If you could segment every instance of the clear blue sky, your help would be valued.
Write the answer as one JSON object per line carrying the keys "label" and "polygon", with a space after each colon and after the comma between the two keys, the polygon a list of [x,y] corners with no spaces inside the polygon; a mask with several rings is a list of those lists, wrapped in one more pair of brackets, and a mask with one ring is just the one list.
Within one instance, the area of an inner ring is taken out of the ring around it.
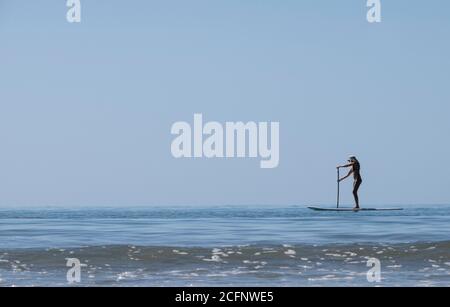
{"label": "clear blue sky", "polygon": [[[362,204],[421,204],[450,203],[450,2],[445,0],[417,1],[383,0],[383,23],[367,24],[365,0],[341,1],[295,0],[158,0],[82,0],[82,24],[66,23],[65,0],[0,0],[0,206],[82,205],[271,204],[331,204],[336,200],[335,166],[353,152],[359,157],[363,168]],[[205,120],[230,121],[279,121],[281,130],[280,165],[276,170],[259,169],[259,160],[175,160],[170,152],[172,122],[183,120],[192,121],[194,112],[203,113]],[[342,201],[349,204],[351,200],[351,181],[343,184]]]}

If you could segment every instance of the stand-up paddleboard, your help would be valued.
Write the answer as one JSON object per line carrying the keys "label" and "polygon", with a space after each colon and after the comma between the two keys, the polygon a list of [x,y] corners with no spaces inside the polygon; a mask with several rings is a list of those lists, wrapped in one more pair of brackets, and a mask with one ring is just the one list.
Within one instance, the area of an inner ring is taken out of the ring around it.
{"label": "stand-up paddleboard", "polygon": [[329,208],[311,207],[307,207],[310,209],[317,211],[336,211],[340,212],[341,211],[345,212],[364,211],[396,211],[403,210],[403,208],[362,208],[358,209],[350,208]]}

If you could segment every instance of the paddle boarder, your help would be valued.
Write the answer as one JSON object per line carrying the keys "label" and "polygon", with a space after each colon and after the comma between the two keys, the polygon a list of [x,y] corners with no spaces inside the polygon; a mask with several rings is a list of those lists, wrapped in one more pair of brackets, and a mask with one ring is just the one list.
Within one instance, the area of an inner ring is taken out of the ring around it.
{"label": "paddle boarder", "polygon": [[354,181],[353,186],[353,194],[355,201],[355,208],[353,209],[360,209],[359,203],[358,190],[362,182],[362,178],[360,172],[360,164],[356,157],[354,156],[350,156],[348,160],[348,164],[344,165],[337,166],[337,169],[350,167],[351,168],[348,174],[342,178],[339,179],[339,182],[343,181],[351,175],[353,174]]}

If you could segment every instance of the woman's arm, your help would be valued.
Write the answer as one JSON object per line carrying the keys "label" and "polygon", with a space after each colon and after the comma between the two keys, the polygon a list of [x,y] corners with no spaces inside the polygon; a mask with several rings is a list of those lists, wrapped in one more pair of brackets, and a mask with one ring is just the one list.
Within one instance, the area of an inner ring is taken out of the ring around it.
{"label": "woman's arm", "polygon": [[345,165],[339,166],[337,166],[338,170],[340,168],[345,168],[350,167],[354,165],[354,162],[352,162],[350,163]]}
{"label": "woman's arm", "polygon": [[344,180],[350,176],[353,172],[353,168],[352,171],[351,169],[347,175],[340,179],[339,178],[339,182],[343,181]]}

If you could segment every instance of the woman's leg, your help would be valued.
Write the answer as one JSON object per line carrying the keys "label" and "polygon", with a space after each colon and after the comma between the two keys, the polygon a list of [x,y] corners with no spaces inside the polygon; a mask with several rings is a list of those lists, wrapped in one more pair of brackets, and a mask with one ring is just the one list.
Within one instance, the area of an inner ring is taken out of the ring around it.
{"label": "woman's leg", "polygon": [[359,208],[359,203],[358,190],[362,182],[363,181],[358,180],[356,181],[354,181],[353,195],[355,200],[356,208]]}

